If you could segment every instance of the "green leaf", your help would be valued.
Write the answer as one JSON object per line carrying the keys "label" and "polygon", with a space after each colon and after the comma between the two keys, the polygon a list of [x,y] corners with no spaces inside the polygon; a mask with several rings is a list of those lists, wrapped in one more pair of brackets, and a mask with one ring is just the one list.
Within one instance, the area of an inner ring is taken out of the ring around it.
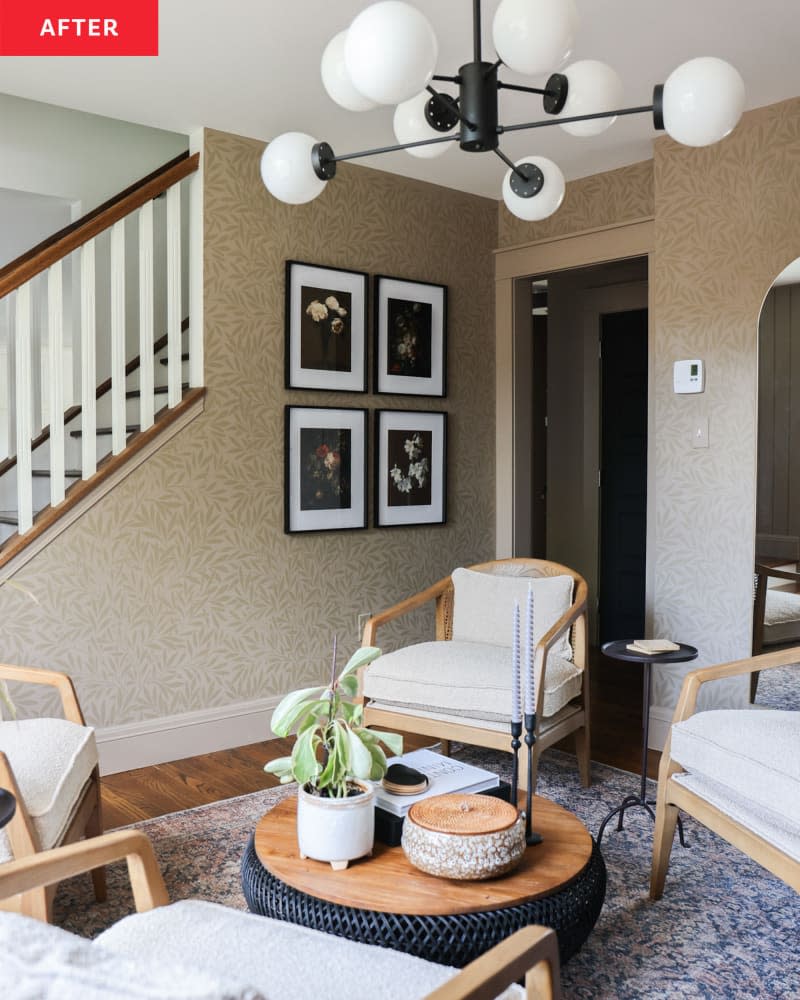
{"label": "green leaf", "polygon": [[387,765],[386,755],[376,742],[368,747],[372,761],[372,768],[369,776],[371,780],[377,781],[383,777],[386,771]]}
{"label": "green leaf", "polygon": [[346,696],[354,699],[358,693],[358,681],[356,676],[352,674],[340,679],[339,686],[340,691]]}
{"label": "green leaf", "polygon": [[373,759],[369,749],[363,744],[358,734],[348,728],[346,730],[349,742],[349,768],[352,774],[359,778],[364,779],[369,778],[373,767]]}
{"label": "green leaf", "polygon": [[271,761],[264,765],[264,772],[275,774],[282,777],[285,774],[291,774],[292,766],[292,757],[283,757]]}
{"label": "green leaf", "polygon": [[295,778],[301,786],[315,778],[319,771],[319,764],[316,758],[316,746],[319,739],[314,730],[307,730],[297,738],[292,755],[292,771]]}
{"label": "green leaf", "polygon": [[284,737],[288,735],[292,726],[297,719],[314,701],[325,689],[324,687],[313,687],[292,692],[285,697],[273,712],[271,726],[273,731],[276,735]]}
{"label": "green leaf", "polygon": [[401,755],[403,751],[403,737],[399,734],[386,732],[375,730],[370,730],[375,737],[382,742],[396,755]]}
{"label": "green leaf", "polygon": [[339,683],[345,677],[380,656],[382,651],[376,647],[362,647],[355,652],[346,665],[339,676]]}

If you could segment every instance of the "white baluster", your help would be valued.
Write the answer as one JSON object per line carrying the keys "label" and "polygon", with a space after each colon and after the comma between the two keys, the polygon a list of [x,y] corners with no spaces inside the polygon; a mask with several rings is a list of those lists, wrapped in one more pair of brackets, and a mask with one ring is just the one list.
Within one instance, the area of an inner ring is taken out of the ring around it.
{"label": "white baluster", "polygon": [[58,260],[48,269],[47,288],[48,314],[48,387],[50,434],[50,504],[55,507],[65,499],[65,455],[63,358],[64,352],[62,260]]}
{"label": "white baluster", "polygon": [[21,535],[31,529],[33,521],[32,498],[32,470],[31,447],[32,425],[32,375],[31,352],[31,289],[29,281],[17,290],[16,305],[16,326],[15,377],[17,421],[16,431],[17,445],[17,489],[18,531]]}
{"label": "white baluster", "polygon": [[115,456],[126,448],[125,357],[125,219],[114,224],[111,231],[110,275],[111,285],[111,367],[112,452]]}
{"label": "white baluster", "polygon": [[96,471],[96,386],[96,297],[95,274],[95,240],[89,240],[81,249],[81,395],[82,419],[82,478],[88,480]]}
{"label": "white baluster", "polygon": [[201,163],[200,169],[189,180],[190,203],[189,282],[189,384],[192,388],[202,386],[204,381],[203,318],[203,277],[204,257],[203,234],[203,168]]}
{"label": "white baluster", "polygon": [[175,183],[167,192],[167,322],[168,344],[168,407],[175,407],[182,399],[181,335],[181,219],[180,185]]}
{"label": "white baluster", "polygon": [[139,372],[140,410],[140,424],[142,431],[153,425],[154,419],[154,371],[153,367],[154,325],[153,243],[153,204],[151,200],[141,208],[139,214],[139,326],[140,330],[139,345],[140,366]]}

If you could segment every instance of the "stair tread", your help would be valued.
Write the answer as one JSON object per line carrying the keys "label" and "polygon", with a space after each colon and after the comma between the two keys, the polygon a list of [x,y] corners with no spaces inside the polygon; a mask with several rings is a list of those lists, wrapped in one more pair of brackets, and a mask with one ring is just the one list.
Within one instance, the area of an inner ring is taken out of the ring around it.
{"label": "stair tread", "polygon": [[[126,392],[126,398],[140,398],[141,394],[141,389],[133,389]],[[168,392],[169,387],[165,385],[163,386],[155,386],[153,390],[155,394],[163,394]],[[189,383],[185,382],[181,384],[181,390],[185,391],[189,389]]]}
{"label": "stair tread", "polygon": [[[81,478],[82,474],[82,471],[78,469],[64,469],[64,475],[69,478]],[[31,474],[35,477],[51,477],[51,470],[45,470],[33,469]]]}
{"label": "stair tread", "polygon": [[[181,361],[189,361],[189,352],[185,352],[181,354]],[[159,362],[163,365],[168,365],[168,358],[161,358]]]}
{"label": "stair tread", "polygon": [[4,524],[16,526],[18,525],[18,513],[15,511],[0,511],[0,524]]}
{"label": "stair tread", "polygon": [[[113,433],[113,429],[110,425],[106,427],[96,427],[96,435],[104,435]],[[136,433],[140,430],[140,424],[128,424],[125,428],[126,434]],[[80,430],[75,430],[70,432],[71,437],[82,437],[84,431]]]}

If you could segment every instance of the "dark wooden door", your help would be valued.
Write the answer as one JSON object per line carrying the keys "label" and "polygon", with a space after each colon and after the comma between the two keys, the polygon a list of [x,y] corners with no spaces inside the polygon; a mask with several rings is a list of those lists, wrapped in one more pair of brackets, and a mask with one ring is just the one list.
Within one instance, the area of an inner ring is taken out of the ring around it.
{"label": "dark wooden door", "polygon": [[532,440],[531,527],[531,555],[537,558],[546,558],[547,500],[546,496],[547,490],[547,316],[533,315],[533,347]]}
{"label": "dark wooden door", "polygon": [[647,309],[604,314],[601,318],[601,445],[599,627],[600,642],[644,636],[645,610],[647,435]]}

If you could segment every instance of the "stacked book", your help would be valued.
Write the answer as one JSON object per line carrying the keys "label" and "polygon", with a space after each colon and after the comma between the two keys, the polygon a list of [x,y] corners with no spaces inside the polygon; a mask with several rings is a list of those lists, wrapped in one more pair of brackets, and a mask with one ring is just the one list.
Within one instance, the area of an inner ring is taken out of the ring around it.
{"label": "stacked book", "polygon": [[422,773],[427,779],[426,788],[414,794],[395,794],[381,784],[376,786],[376,806],[398,817],[404,817],[414,803],[432,796],[453,793],[476,793],[499,787],[499,777],[491,771],[422,749],[389,759],[389,764],[401,764]]}
{"label": "stacked book", "polygon": [[650,655],[679,650],[680,648],[679,644],[665,639],[638,639],[627,645],[627,649],[645,655]]}

